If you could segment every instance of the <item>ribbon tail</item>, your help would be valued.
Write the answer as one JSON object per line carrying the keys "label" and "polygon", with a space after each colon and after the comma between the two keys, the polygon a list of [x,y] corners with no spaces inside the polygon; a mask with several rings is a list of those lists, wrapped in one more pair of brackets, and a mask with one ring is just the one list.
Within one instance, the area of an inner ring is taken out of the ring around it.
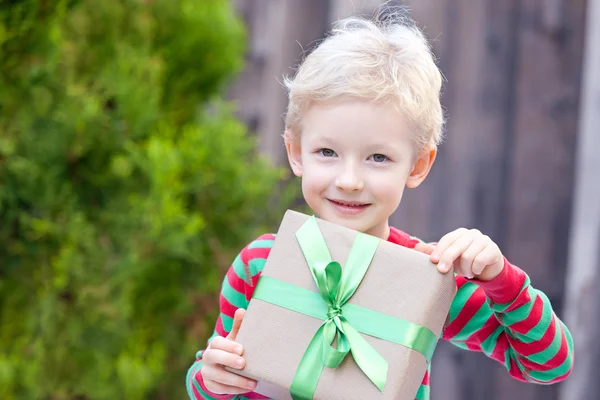
{"label": "ribbon tail", "polygon": [[[323,363],[329,368],[337,368],[341,363],[350,351],[350,345],[342,329],[339,333],[334,322],[330,320],[325,323],[324,328],[323,355]],[[337,348],[333,348],[332,344],[336,336],[338,337]]]}
{"label": "ribbon tail", "polygon": [[324,323],[313,337],[306,350],[299,364],[290,387],[290,393],[293,400],[312,400],[321,375],[324,368],[323,359],[323,347],[322,343],[324,339],[323,333],[325,325]]}
{"label": "ribbon tail", "polygon": [[358,366],[379,390],[383,392],[387,378],[388,366],[388,362],[363,338],[361,334],[350,325],[347,321],[343,321],[344,331],[350,344],[352,355]]}

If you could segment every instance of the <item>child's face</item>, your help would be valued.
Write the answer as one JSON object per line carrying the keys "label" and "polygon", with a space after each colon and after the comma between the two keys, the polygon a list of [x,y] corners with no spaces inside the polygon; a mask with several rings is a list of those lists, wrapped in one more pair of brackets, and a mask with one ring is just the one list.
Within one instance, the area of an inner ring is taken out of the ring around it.
{"label": "child's face", "polygon": [[325,220],[386,239],[389,234],[388,219],[400,203],[405,186],[416,187],[424,180],[435,157],[435,149],[416,154],[409,129],[405,121],[395,110],[392,105],[380,105],[358,100],[314,104],[304,115],[300,137],[293,139],[286,132],[286,145],[291,166],[296,175],[302,177],[302,187],[304,198],[316,215]]}

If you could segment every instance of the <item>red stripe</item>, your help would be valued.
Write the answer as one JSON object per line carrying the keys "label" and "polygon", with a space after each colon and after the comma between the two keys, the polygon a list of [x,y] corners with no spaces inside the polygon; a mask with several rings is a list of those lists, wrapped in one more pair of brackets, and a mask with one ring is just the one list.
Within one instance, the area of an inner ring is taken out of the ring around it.
{"label": "red stripe", "polygon": [[569,350],[567,340],[563,330],[562,324],[560,327],[562,339],[560,348],[556,355],[549,360],[544,364],[540,364],[532,362],[524,358],[518,360],[527,368],[533,370],[542,372],[550,370],[555,368],[561,365],[568,358],[569,354]]}
{"label": "red stripe", "polygon": [[194,397],[195,400],[201,400],[205,398],[202,396],[201,395],[193,383],[189,383],[192,385],[192,389]]}
{"label": "red stripe", "polygon": [[220,312],[229,317],[233,319],[235,312],[238,308],[229,302],[227,298],[222,294],[220,296]]}
{"label": "red stripe", "polygon": [[219,314],[216,324],[215,329],[218,335],[223,336],[223,337],[227,336],[228,332],[224,329],[221,317]]}
{"label": "red stripe", "polygon": [[[199,384],[202,390],[208,394],[212,397],[218,400],[227,400],[231,399],[236,395],[226,394],[215,394],[208,390],[204,384],[203,379],[201,372],[201,370],[200,370],[196,372],[195,377],[194,377]],[[196,389],[194,385],[192,385],[194,390],[194,395],[198,395],[197,399],[204,399]]]}
{"label": "red stripe", "polygon": [[226,275],[229,285],[238,292],[244,294],[246,291],[246,287],[247,285],[245,281],[237,275],[233,267],[234,266],[230,267]]}
{"label": "red stripe", "polygon": [[528,382],[528,380],[524,377],[515,360],[511,358],[510,361],[510,367],[509,372],[510,376],[511,376],[516,379],[523,382]]}
{"label": "red stripe", "polygon": [[408,239],[405,243],[405,247],[409,248],[414,249],[417,244],[420,243],[418,240],[414,239]]}
{"label": "red stripe", "polygon": [[271,233],[266,233],[268,234],[264,234],[258,237],[257,240],[275,240],[276,238],[276,236],[275,235]]}
{"label": "red stripe", "polygon": [[528,316],[523,320],[509,325],[510,330],[517,333],[522,334],[526,334],[534,327],[539,323],[543,315],[543,310],[544,304],[543,300],[541,296],[536,296],[533,306]]}
{"label": "red stripe", "polygon": [[251,296],[254,290],[261,275],[262,271],[256,274],[256,275],[252,277],[252,284],[253,288],[247,292]]}
{"label": "red stripe", "polygon": [[252,260],[257,258],[262,259],[267,259],[270,253],[271,249],[272,248],[248,248],[246,252],[247,260],[248,258],[248,263]]}
{"label": "red stripe", "polygon": [[560,382],[564,380],[571,374],[572,370],[573,367],[571,365],[571,369],[566,373],[560,376],[555,378],[548,381],[539,380],[534,378],[530,377],[529,378],[532,382],[540,384],[550,384]]}
{"label": "red stripe", "polygon": [[521,291],[510,305],[510,306],[502,312],[507,313],[516,309],[522,306],[531,302],[532,300],[530,296],[529,290],[525,290],[527,289]]}
{"label": "red stripe", "polygon": [[459,289],[465,284],[469,281],[468,280],[462,276],[457,276],[456,279],[457,289]]}
{"label": "red stripe", "polygon": [[430,371],[426,370],[425,375],[422,381],[422,385],[424,385],[426,386],[430,384],[430,381],[429,372]]}
{"label": "red stripe", "polygon": [[572,363],[571,367],[568,372],[564,374],[549,381],[545,382],[541,382],[536,380],[537,382],[551,384],[551,383],[555,383],[563,381],[569,377],[569,376],[572,372],[573,368],[573,364]]}
{"label": "red stripe", "polygon": [[244,397],[248,399],[255,400],[270,400],[270,398],[259,394],[254,392],[250,393],[247,393],[243,394]]}
{"label": "red stripe", "polygon": [[481,328],[468,337],[465,343],[471,350],[482,351],[481,345],[496,329],[500,325],[497,319],[493,313]]}
{"label": "red stripe", "polygon": [[506,352],[509,347],[508,337],[506,332],[501,332],[501,334],[499,335],[494,348],[494,349],[489,357],[501,363],[505,363],[506,359]]}
{"label": "red stripe", "polygon": [[444,339],[451,339],[458,334],[477,312],[485,302],[486,299],[483,291],[478,288],[469,298],[457,316],[446,328],[443,335]]}
{"label": "red stripe", "polygon": [[520,355],[525,357],[534,354],[544,351],[551,344],[554,339],[556,333],[555,324],[555,319],[552,315],[550,325],[544,334],[541,339],[530,343],[523,343],[516,339],[508,339],[513,349]]}

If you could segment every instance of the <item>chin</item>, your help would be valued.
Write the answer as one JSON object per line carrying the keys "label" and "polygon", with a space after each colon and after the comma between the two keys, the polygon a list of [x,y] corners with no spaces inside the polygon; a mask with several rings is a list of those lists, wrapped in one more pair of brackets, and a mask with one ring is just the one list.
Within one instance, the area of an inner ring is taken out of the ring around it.
{"label": "chin", "polygon": [[334,215],[328,214],[330,215],[326,215],[324,219],[328,221],[347,228],[355,230],[360,232],[364,232],[368,231],[372,229],[374,225],[372,222],[366,221],[362,218],[343,217],[334,214]]}

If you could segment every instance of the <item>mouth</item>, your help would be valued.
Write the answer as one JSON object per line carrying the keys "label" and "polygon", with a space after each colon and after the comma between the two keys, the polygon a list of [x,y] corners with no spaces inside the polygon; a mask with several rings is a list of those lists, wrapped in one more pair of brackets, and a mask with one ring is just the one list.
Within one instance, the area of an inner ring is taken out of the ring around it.
{"label": "mouth", "polygon": [[354,214],[359,213],[369,207],[372,203],[368,203],[352,201],[337,200],[327,199],[337,210],[344,214]]}

